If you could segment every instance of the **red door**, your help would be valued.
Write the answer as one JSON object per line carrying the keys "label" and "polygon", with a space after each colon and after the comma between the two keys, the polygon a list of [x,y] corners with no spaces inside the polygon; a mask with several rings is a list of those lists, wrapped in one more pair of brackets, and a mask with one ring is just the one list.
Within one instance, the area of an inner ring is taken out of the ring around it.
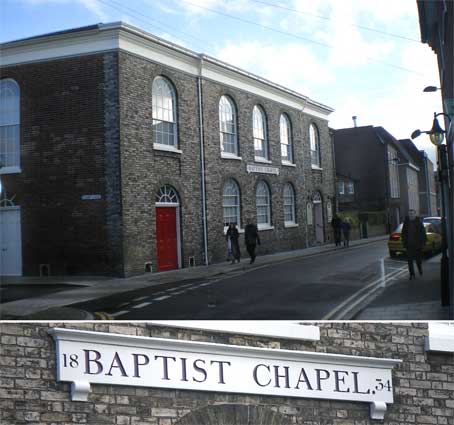
{"label": "red door", "polygon": [[158,271],[172,270],[178,268],[177,239],[176,212],[177,208],[171,207],[158,207],[156,210],[156,233],[157,249]]}

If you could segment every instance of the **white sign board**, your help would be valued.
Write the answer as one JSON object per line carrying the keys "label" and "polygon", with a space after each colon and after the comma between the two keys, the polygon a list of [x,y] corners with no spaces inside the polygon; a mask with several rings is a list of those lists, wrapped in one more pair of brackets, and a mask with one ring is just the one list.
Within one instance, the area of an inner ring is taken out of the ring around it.
{"label": "white sign board", "polygon": [[382,359],[322,353],[248,347],[200,342],[141,337],[55,328],[49,331],[57,342],[57,380],[72,382],[72,400],[86,401],[92,384],[122,385],[207,391],[354,401],[371,403],[371,418],[383,419],[387,403],[393,403],[392,368],[400,360]]}
{"label": "white sign board", "polygon": [[246,169],[248,173],[255,173],[270,174],[279,175],[279,168],[277,167],[259,165],[251,164],[247,164]]}
{"label": "white sign board", "polygon": [[101,195],[99,194],[85,194],[87,195],[82,195],[81,198],[83,200],[99,200],[101,199]]}

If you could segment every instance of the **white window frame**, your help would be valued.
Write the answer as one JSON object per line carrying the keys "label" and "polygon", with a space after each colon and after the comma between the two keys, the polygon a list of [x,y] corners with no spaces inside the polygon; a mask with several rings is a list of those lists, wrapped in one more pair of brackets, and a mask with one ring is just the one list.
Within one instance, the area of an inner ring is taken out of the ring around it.
{"label": "white window frame", "polygon": [[[241,194],[239,186],[237,182],[233,179],[228,179],[224,185],[223,190],[222,197],[223,215],[224,233],[227,229],[229,227],[225,225],[226,219],[225,209],[234,207],[236,210],[236,225],[239,230],[241,227]],[[226,204],[225,199],[227,196],[231,198],[235,198],[236,201],[234,205]],[[226,194],[226,189],[234,188],[236,192],[235,194]]]}
{"label": "white window frame", "polygon": [[[174,86],[168,79],[162,76],[158,76],[154,78],[152,85],[152,117],[153,147],[158,150],[163,150],[181,153],[181,150],[178,149],[178,139],[177,116],[176,93]],[[164,123],[172,127],[173,137],[170,137],[170,133],[158,132],[155,128],[156,123]],[[157,140],[157,133],[169,135],[168,136],[169,143],[163,143]],[[165,101],[167,101],[167,107],[169,98],[171,98],[171,103],[170,107],[164,108]],[[165,89],[169,91],[166,93],[161,93]]]}
{"label": "white window frame", "polygon": [[[257,222],[257,226],[259,230],[265,230],[275,228],[272,226],[271,215],[271,191],[268,185],[264,180],[260,180],[257,185],[256,190],[256,206]],[[260,212],[265,208],[265,216],[268,219],[264,222],[259,222],[259,217],[264,215]],[[263,199],[266,202],[262,202]]]}
{"label": "white window frame", "polygon": [[[20,158],[20,135],[21,131],[20,118],[20,88],[17,82],[10,78],[0,79],[0,133],[10,134],[11,138],[5,137],[8,142],[4,144],[9,146],[5,152],[0,151],[0,174],[21,173]],[[6,90],[13,92],[11,96],[6,96]],[[6,99],[10,100],[7,103]],[[5,155],[6,158],[2,160]],[[11,162],[11,157],[13,158]]]}
{"label": "white window frame", "polygon": [[[315,124],[311,123],[309,127],[310,148],[311,152],[311,162],[312,168],[317,169],[321,169],[321,160],[320,141],[318,128]],[[313,160],[315,156],[316,161]]]}
{"label": "white window frame", "polygon": [[343,181],[339,181],[338,184],[338,194],[340,195],[344,195],[345,193],[345,182]]}
{"label": "white window frame", "polygon": [[[220,139],[221,157],[229,159],[234,159],[239,158],[239,151],[237,129],[237,123],[236,110],[235,105],[233,101],[230,97],[226,95],[221,95],[219,102],[219,123]],[[225,142],[226,136],[233,137],[233,142],[234,152],[230,152],[225,150]],[[231,116],[232,127],[231,131],[228,131],[228,125],[230,125],[228,119],[229,116]]]}
{"label": "white window frame", "polygon": [[[268,140],[267,133],[266,116],[263,108],[259,105],[255,105],[253,109],[253,131],[254,149],[254,153],[255,161],[260,162],[270,162],[269,157]],[[261,144],[261,148],[259,151],[256,147]],[[259,152],[263,152],[263,154],[256,154]]]}
{"label": "white window frame", "polygon": [[[296,200],[295,189],[291,183],[285,183],[283,190],[283,199],[284,221],[284,227],[293,227],[296,223],[296,207],[295,209]],[[291,220],[286,220],[286,211],[290,208],[291,215]],[[289,204],[288,200],[292,200]]]}
{"label": "white window frame", "polygon": [[354,182],[350,182],[352,181],[348,182],[347,183],[347,194],[351,195],[355,193],[354,186]]}
{"label": "white window frame", "polygon": [[[281,159],[282,164],[289,165],[293,165],[293,148],[292,129],[291,122],[289,117],[286,113],[282,113],[280,116],[279,126],[280,132]],[[286,156],[283,155],[283,146],[286,146],[287,152]]]}

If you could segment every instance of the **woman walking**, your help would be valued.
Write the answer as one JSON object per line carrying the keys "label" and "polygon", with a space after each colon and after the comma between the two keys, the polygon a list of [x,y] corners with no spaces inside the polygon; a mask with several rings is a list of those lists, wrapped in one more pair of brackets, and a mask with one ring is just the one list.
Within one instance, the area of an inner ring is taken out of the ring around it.
{"label": "woman walking", "polygon": [[230,223],[228,229],[226,233],[226,240],[231,243],[230,244],[230,248],[231,252],[233,258],[231,264],[234,264],[236,259],[240,263],[240,258],[239,237],[239,233],[234,223]]}

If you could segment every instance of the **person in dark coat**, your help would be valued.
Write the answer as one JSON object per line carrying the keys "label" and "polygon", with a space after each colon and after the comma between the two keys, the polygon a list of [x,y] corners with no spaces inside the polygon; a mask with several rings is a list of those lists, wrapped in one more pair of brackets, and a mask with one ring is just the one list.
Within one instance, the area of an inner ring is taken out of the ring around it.
{"label": "person in dark coat", "polygon": [[250,219],[245,228],[245,240],[246,248],[249,254],[250,258],[250,264],[254,263],[256,256],[255,249],[256,251],[256,244],[260,245],[260,240],[257,226]]}
{"label": "person in dark coat", "polygon": [[341,227],[343,238],[343,246],[345,247],[349,247],[349,238],[351,226],[348,217],[347,219],[342,221],[341,223]]}
{"label": "person in dark coat", "polygon": [[226,233],[226,240],[231,242],[230,243],[230,247],[233,259],[232,260],[231,264],[234,264],[236,260],[240,263],[240,258],[239,237],[239,233],[234,223],[230,223],[228,229]]}
{"label": "person in dark coat", "polygon": [[414,262],[415,260],[420,275],[423,275],[422,264],[422,251],[427,239],[425,228],[420,218],[416,216],[415,210],[409,210],[408,216],[405,219],[402,230],[402,238],[403,244],[406,250],[410,280],[415,279]]}
{"label": "person in dark coat", "polygon": [[331,224],[332,227],[334,232],[335,245],[338,246],[342,245],[341,244],[341,219],[335,214],[332,219]]}

